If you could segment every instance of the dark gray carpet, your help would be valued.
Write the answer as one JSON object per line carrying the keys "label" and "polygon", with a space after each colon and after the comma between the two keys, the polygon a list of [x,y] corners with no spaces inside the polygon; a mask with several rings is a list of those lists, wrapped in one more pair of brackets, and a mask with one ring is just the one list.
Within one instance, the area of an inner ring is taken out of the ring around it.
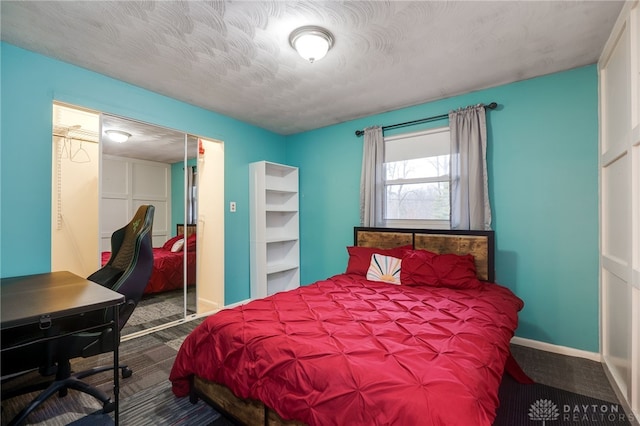
{"label": "dark gray carpet", "polygon": [[188,398],[176,398],[171,390],[169,382],[141,392],[122,401],[120,420],[123,425],[149,426],[164,425],[203,426],[216,420],[221,416],[218,412],[202,401],[192,405]]}
{"label": "dark gray carpet", "polygon": [[[143,296],[122,331],[122,336],[124,336],[184,318],[184,294],[182,289],[170,291]],[[189,286],[187,293],[187,314],[191,314],[195,313],[196,299],[196,291],[195,286]]]}
{"label": "dark gray carpet", "polygon": [[113,426],[115,423],[112,417],[108,414],[104,414],[96,413],[97,414],[90,415],[82,418],[69,424],[68,426]]}
{"label": "dark gray carpet", "polygon": [[[621,405],[540,384],[523,385],[518,383],[508,376],[504,376],[499,392],[500,404],[493,426],[541,426],[543,421],[554,426],[574,426],[587,424],[594,426],[630,426],[628,418]],[[176,399],[171,391],[167,382],[141,392],[121,402],[120,422],[124,425],[149,426],[161,425],[199,426],[203,425],[216,426],[231,425],[232,423],[202,401],[192,405],[187,398]],[[109,426],[113,424],[112,417],[97,413],[74,422],[69,426],[102,425]]]}
{"label": "dark gray carpet", "polygon": [[600,362],[587,359],[568,356],[556,353],[548,352],[518,345],[512,344],[511,351],[514,357],[524,370],[535,382],[602,400],[617,403],[618,399],[609,382],[603,366]]}
{"label": "dark gray carpet", "polygon": [[[171,391],[169,381],[138,393],[133,396],[125,399],[120,404],[119,422],[123,425],[148,426],[164,425],[169,426],[200,426],[214,424],[222,415],[202,401],[192,405],[188,398],[176,398]],[[114,425],[112,415],[107,415],[97,412],[69,424],[69,426],[100,425]]]}
{"label": "dark gray carpet", "polygon": [[[540,384],[527,385],[519,384],[506,375],[500,387],[500,404],[494,426],[541,426],[543,419],[548,425],[559,426],[579,425],[606,426],[630,426],[629,419],[620,405]],[[234,424],[201,400],[192,405],[188,398],[175,398],[171,391],[169,382],[167,381],[153,386],[121,400],[120,413],[120,423],[124,425],[147,426],[163,425],[172,426],[225,426]],[[112,416],[95,411],[97,407],[94,401],[84,395],[76,394],[70,398],[65,398],[65,410],[71,410],[63,413],[57,404],[50,404],[47,408],[31,415],[28,424],[83,426],[110,426],[114,424]],[[83,416],[68,423],[64,419]]]}
{"label": "dark gray carpet", "polygon": [[556,426],[582,425],[601,426],[630,426],[629,418],[620,404],[610,402],[567,391],[538,383],[532,384],[519,384],[506,374],[502,381],[499,392],[500,404],[495,421],[493,426],[538,426],[546,424]]}

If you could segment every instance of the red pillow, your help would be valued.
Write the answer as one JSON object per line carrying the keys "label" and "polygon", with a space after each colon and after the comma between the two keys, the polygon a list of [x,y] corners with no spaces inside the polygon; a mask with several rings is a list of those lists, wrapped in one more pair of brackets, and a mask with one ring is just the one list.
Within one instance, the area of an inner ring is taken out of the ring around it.
{"label": "red pillow", "polygon": [[438,276],[433,263],[433,258],[437,257],[437,254],[424,250],[415,250],[408,253],[403,257],[402,262],[400,282],[404,285],[414,286],[421,285],[438,286],[439,282]]}
{"label": "red pillow", "polygon": [[456,288],[476,288],[482,284],[477,278],[475,264],[473,255],[439,254],[434,253],[424,250],[414,250],[404,256],[402,260],[401,281],[403,285],[415,286],[422,285]]}
{"label": "red pillow", "polygon": [[440,284],[447,287],[458,288],[475,288],[481,284],[477,277],[477,273],[473,255],[469,254],[465,255],[445,254],[437,256],[432,264],[436,265],[436,269],[440,280]]}
{"label": "red pillow", "polygon": [[192,251],[196,250],[196,246],[197,236],[194,232],[194,234],[191,234],[187,239],[186,243],[186,247],[187,251]]}
{"label": "red pillow", "polygon": [[180,234],[166,241],[162,247],[165,250],[171,250],[172,247],[174,243],[180,239],[184,238],[184,234]]}
{"label": "red pillow", "polygon": [[366,276],[371,262],[371,258],[373,254],[381,254],[386,256],[390,256],[402,259],[404,254],[412,250],[412,245],[406,245],[389,249],[385,249],[368,247],[348,246],[347,250],[349,254],[349,258],[346,273],[349,274],[357,274]]}

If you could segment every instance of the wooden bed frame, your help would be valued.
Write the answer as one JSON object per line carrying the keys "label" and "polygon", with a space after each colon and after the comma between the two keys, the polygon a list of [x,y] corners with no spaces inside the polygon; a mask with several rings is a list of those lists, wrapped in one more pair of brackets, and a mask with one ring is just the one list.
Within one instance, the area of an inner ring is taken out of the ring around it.
{"label": "wooden bed frame", "polygon": [[[354,245],[366,247],[391,248],[406,245],[411,245],[416,249],[425,249],[439,254],[452,253],[461,255],[466,254],[472,254],[475,260],[478,278],[482,280],[493,282],[495,277],[494,256],[495,245],[493,231],[471,231],[386,228],[354,227]],[[197,377],[192,377],[190,400],[193,404],[202,399],[230,418],[244,425],[251,426],[267,425],[272,426],[303,426],[302,422],[284,420],[274,411],[259,401],[238,398],[225,386]]]}

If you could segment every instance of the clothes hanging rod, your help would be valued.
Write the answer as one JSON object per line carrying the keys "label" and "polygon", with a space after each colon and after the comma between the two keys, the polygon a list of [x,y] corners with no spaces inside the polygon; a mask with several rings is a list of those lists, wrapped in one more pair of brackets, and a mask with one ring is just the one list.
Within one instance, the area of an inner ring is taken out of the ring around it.
{"label": "clothes hanging rod", "polygon": [[[420,119],[407,122],[384,126],[382,127],[382,131],[390,129],[397,128],[418,124],[444,119],[449,117],[449,113]],[[498,104],[496,102],[492,102],[489,104],[484,106],[485,109],[493,109],[497,108]],[[364,130],[356,130],[355,134],[358,138],[364,134]]]}
{"label": "clothes hanging rod", "polygon": [[57,133],[52,133],[53,136],[58,137],[65,139],[71,140],[72,141],[76,141],[92,143],[99,143],[99,141],[95,140],[91,140],[89,139],[71,136],[66,135]]}

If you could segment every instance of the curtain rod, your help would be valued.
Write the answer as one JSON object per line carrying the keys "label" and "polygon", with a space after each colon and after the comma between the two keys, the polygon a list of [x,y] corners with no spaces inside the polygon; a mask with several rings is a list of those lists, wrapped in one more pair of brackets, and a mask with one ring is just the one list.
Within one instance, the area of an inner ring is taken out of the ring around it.
{"label": "curtain rod", "polygon": [[[448,118],[449,114],[443,114],[435,116],[420,119],[403,123],[395,124],[381,127],[383,131],[389,129],[397,128],[434,121],[443,119]],[[485,109],[493,109],[497,108],[498,104],[496,102],[492,102],[489,104],[484,106]],[[358,138],[364,134],[364,130],[356,130],[355,134]]]}

